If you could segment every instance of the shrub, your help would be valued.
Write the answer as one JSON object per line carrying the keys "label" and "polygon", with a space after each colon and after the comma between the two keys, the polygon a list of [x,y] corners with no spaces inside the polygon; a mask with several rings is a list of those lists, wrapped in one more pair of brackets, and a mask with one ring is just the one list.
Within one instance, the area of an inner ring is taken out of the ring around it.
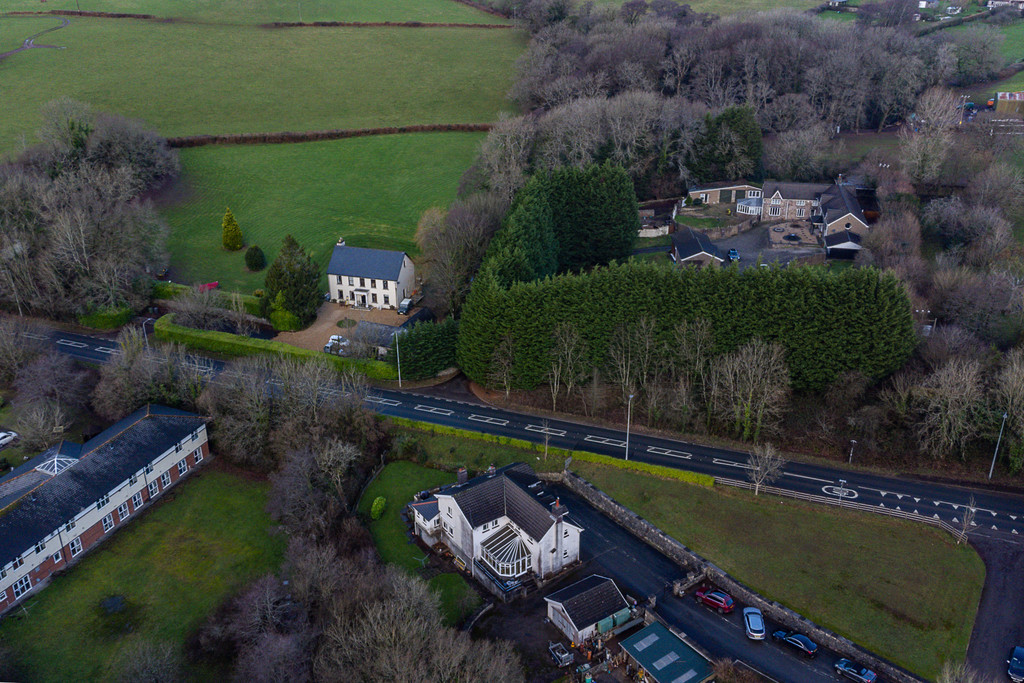
{"label": "shrub", "polygon": [[386,499],[382,496],[377,496],[373,502],[371,508],[371,517],[374,521],[380,519],[385,510],[386,504]]}
{"label": "shrub", "polygon": [[245,257],[245,261],[247,269],[254,272],[262,270],[266,264],[265,256],[261,248],[257,245],[252,245],[246,250]]}
{"label": "shrub", "polygon": [[152,298],[157,299],[174,300],[192,288],[185,285],[179,284],[171,282],[167,282],[155,281],[152,290]]}
{"label": "shrub", "polygon": [[243,246],[243,239],[240,227],[229,208],[228,207],[222,221],[222,241],[224,248],[230,251],[235,251],[240,250]]}
{"label": "shrub", "polygon": [[301,322],[295,314],[285,310],[276,310],[271,312],[269,317],[270,321],[276,330],[283,331],[296,331],[302,329]]}
{"label": "shrub", "polygon": [[253,292],[253,296],[257,298],[261,298],[264,294],[264,290],[262,289],[255,289]]}
{"label": "shrub", "polygon": [[113,308],[102,308],[83,314],[78,317],[78,322],[87,327],[104,330],[116,329],[128,323],[133,318],[133,310],[126,306]]}

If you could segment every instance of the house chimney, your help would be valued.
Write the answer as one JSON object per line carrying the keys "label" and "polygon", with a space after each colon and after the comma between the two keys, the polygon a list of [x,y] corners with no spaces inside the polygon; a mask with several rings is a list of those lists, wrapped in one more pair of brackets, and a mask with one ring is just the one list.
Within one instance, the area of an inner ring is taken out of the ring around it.
{"label": "house chimney", "polygon": [[342,237],[340,237],[337,242],[337,246],[346,246],[345,239]]}
{"label": "house chimney", "polygon": [[496,472],[496,468],[494,464],[491,464],[486,471],[487,476],[494,476]]}
{"label": "house chimney", "polygon": [[468,480],[468,470],[464,467],[460,467],[457,472],[457,485],[465,484]]}

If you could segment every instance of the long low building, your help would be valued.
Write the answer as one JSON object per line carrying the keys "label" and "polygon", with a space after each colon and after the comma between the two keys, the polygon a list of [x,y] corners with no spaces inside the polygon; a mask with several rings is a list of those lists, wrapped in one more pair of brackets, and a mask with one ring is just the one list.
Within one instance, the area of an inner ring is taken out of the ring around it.
{"label": "long low building", "polygon": [[196,414],[157,405],[146,405],[83,444],[64,441],[39,454],[0,479],[0,613],[5,612],[46,582],[53,573],[63,570],[169,488],[210,457],[205,420]]}

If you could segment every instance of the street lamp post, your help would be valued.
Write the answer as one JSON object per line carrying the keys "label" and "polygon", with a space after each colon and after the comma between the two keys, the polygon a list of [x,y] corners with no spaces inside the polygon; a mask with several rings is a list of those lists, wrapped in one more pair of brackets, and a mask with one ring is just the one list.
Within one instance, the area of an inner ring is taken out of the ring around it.
{"label": "street lamp post", "polygon": [[1000,431],[989,472],[988,479],[992,478],[996,461],[1000,446],[1004,428],[1005,428],[1005,423],[1008,417],[1008,413],[1004,412]]}
{"label": "street lamp post", "polygon": [[630,436],[631,414],[631,404],[635,394],[630,394],[628,402],[627,419],[626,441],[625,448],[625,460],[629,461],[628,460],[629,456],[629,440]]}
{"label": "street lamp post", "polygon": [[857,441],[851,439],[850,443],[851,445],[848,462],[848,464],[852,464],[852,459],[855,445],[857,444]]}
{"label": "street lamp post", "polygon": [[148,323],[156,320],[152,318],[146,318],[142,323],[142,327],[144,334],[145,344],[147,351],[149,350],[148,333],[146,326]]}
{"label": "street lamp post", "polygon": [[846,479],[839,479],[840,488],[838,492],[839,502],[839,507],[842,507],[843,498],[845,497],[845,487]]}
{"label": "street lamp post", "polygon": [[398,380],[399,388],[402,388],[401,369],[400,354],[399,337],[400,335],[396,334],[394,338],[395,340],[396,357],[397,361],[398,376]]}

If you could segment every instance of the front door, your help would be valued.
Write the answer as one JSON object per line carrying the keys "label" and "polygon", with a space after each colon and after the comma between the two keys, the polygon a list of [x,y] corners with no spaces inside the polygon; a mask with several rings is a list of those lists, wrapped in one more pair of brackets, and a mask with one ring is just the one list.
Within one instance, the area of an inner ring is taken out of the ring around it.
{"label": "front door", "polygon": [[360,294],[358,299],[359,303],[360,306],[364,307],[367,305],[366,302],[366,295],[364,294]]}

